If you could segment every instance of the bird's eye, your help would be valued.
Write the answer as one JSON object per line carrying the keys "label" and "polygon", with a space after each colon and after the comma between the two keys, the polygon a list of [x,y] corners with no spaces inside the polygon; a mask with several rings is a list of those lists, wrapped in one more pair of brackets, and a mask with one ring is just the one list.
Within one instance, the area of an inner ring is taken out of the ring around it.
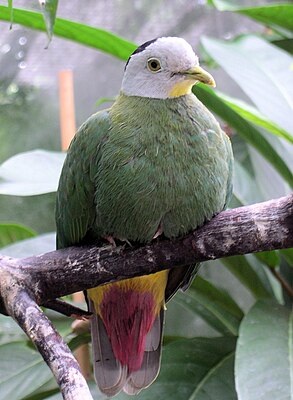
{"label": "bird's eye", "polygon": [[161,69],[161,65],[159,60],[154,58],[150,58],[147,62],[147,65],[148,69],[152,72],[159,72]]}

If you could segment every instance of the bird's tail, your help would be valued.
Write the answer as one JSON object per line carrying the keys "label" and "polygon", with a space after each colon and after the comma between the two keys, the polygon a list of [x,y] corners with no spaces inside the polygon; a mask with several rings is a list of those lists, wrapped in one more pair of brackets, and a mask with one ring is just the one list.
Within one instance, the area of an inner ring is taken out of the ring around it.
{"label": "bird's tail", "polygon": [[[131,395],[137,394],[144,388],[148,387],[155,379],[159,372],[161,355],[162,335],[164,320],[164,299],[165,283],[162,287],[160,284],[167,281],[167,272],[163,271],[157,280],[153,275],[120,282],[103,286],[102,292],[95,296],[93,291],[102,290],[98,288],[92,289],[89,294],[90,302],[90,309],[93,313],[91,324],[94,373],[96,381],[101,391],[111,398],[122,390]],[[159,288],[160,295],[154,291]]]}

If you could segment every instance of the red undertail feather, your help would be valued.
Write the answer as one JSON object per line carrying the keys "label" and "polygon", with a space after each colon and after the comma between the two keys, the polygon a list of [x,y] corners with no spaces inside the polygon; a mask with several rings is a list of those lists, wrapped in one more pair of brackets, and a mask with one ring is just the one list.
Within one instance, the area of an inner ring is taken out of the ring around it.
{"label": "red undertail feather", "polygon": [[155,319],[155,303],[152,293],[129,290],[123,290],[123,296],[120,288],[113,285],[104,295],[102,303],[100,306],[100,314],[105,326],[107,334],[110,340],[115,358],[120,361],[121,365],[127,367],[129,373],[139,370],[142,364],[145,350],[146,340],[146,336],[153,324]]}

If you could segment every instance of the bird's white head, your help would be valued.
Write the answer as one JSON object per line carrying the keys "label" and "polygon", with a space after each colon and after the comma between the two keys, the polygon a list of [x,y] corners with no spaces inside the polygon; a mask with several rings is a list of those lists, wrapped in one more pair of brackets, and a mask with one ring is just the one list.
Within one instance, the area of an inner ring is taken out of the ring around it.
{"label": "bird's white head", "polygon": [[215,87],[215,82],[212,76],[199,66],[199,61],[192,48],[184,39],[176,37],[161,37],[145,43],[138,47],[130,57],[127,62],[121,88],[122,93],[128,96],[136,96],[163,99],[185,95],[191,92],[192,86],[196,83],[201,82]]}

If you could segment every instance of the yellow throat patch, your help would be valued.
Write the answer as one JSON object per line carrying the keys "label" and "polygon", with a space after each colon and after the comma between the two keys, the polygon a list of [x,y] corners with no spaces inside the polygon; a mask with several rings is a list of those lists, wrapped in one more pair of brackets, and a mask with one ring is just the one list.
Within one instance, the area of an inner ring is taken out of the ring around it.
{"label": "yellow throat patch", "polygon": [[174,86],[170,92],[169,95],[171,97],[179,97],[188,94],[190,94],[192,88],[195,83],[195,81],[189,80],[185,80],[183,81],[178,83],[174,85]]}

